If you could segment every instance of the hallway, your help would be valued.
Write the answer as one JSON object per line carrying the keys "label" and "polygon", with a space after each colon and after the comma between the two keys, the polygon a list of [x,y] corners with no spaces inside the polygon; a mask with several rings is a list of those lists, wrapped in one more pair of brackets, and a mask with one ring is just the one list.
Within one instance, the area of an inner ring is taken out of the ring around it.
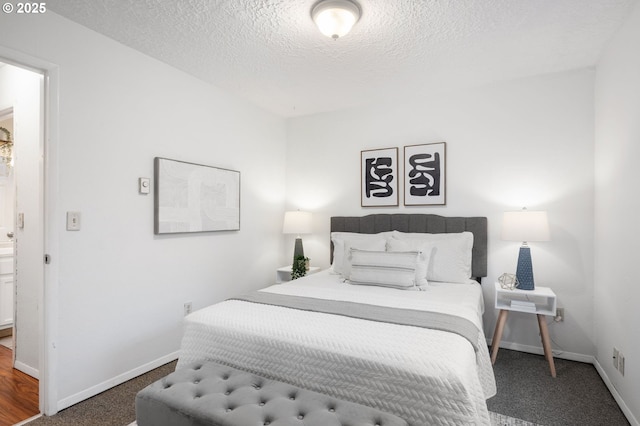
{"label": "hallway", "polygon": [[39,413],[38,381],[30,376],[12,368],[12,351],[7,347],[0,345],[0,426],[9,426],[31,417]]}

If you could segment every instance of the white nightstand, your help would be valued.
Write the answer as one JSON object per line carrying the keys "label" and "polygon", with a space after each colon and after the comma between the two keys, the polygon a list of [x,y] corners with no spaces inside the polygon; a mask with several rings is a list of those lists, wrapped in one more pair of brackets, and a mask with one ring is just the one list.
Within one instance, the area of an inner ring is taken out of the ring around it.
{"label": "white nightstand", "polygon": [[500,310],[492,341],[492,347],[491,362],[495,364],[503,330],[509,311],[529,313],[536,314],[537,316],[545,357],[549,364],[552,377],[556,377],[556,373],[548,330],[545,316],[556,316],[556,295],[549,287],[537,287],[533,290],[516,290],[503,289],[497,281],[495,284],[495,308]]}
{"label": "white nightstand", "polygon": [[[276,269],[276,282],[277,284],[285,282],[291,281],[291,277],[292,267],[291,265],[283,267]],[[308,275],[319,272],[322,269],[319,267],[311,267],[306,271],[306,275]]]}

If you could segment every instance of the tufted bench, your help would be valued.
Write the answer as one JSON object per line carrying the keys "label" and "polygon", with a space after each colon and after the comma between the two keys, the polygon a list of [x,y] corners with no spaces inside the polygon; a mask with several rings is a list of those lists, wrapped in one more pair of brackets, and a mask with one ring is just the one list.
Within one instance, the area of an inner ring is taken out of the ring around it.
{"label": "tufted bench", "polygon": [[136,395],[136,413],[138,426],[287,426],[407,426],[406,422],[396,416],[368,407],[334,398],[212,362],[201,362],[192,364],[174,372],[143,389]]}

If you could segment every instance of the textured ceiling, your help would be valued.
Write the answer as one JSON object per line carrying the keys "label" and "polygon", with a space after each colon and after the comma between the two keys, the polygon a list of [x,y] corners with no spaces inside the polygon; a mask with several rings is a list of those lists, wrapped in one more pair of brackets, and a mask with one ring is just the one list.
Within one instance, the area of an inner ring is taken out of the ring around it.
{"label": "textured ceiling", "polygon": [[47,3],[48,9],[217,86],[237,94],[266,109],[284,116],[296,116],[391,100],[429,96],[435,90],[472,86],[495,81],[594,66],[604,46],[639,0],[359,0],[363,15],[350,34],[336,41],[321,35],[310,18],[310,11],[316,0],[58,0]]}

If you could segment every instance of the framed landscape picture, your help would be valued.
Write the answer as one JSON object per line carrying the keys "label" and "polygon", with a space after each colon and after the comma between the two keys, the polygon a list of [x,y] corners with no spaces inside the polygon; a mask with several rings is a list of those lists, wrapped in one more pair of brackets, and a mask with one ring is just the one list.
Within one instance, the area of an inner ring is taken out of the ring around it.
{"label": "framed landscape picture", "polygon": [[387,148],[385,149],[365,150],[361,152],[361,207],[394,206],[399,206],[398,183],[398,148]]}
{"label": "framed landscape picture", "polygon": [[215,231],[232,231],[240,229],[240,172],[231,170],[157,157],[154,160],[154,176],[155,180],[154,197],[154,234],[189,233]]}
{"label": "framed landscape picture", "polygon": [[446,142],[406,146],[404,146],[404,206],[425,205],[446,205]]}

